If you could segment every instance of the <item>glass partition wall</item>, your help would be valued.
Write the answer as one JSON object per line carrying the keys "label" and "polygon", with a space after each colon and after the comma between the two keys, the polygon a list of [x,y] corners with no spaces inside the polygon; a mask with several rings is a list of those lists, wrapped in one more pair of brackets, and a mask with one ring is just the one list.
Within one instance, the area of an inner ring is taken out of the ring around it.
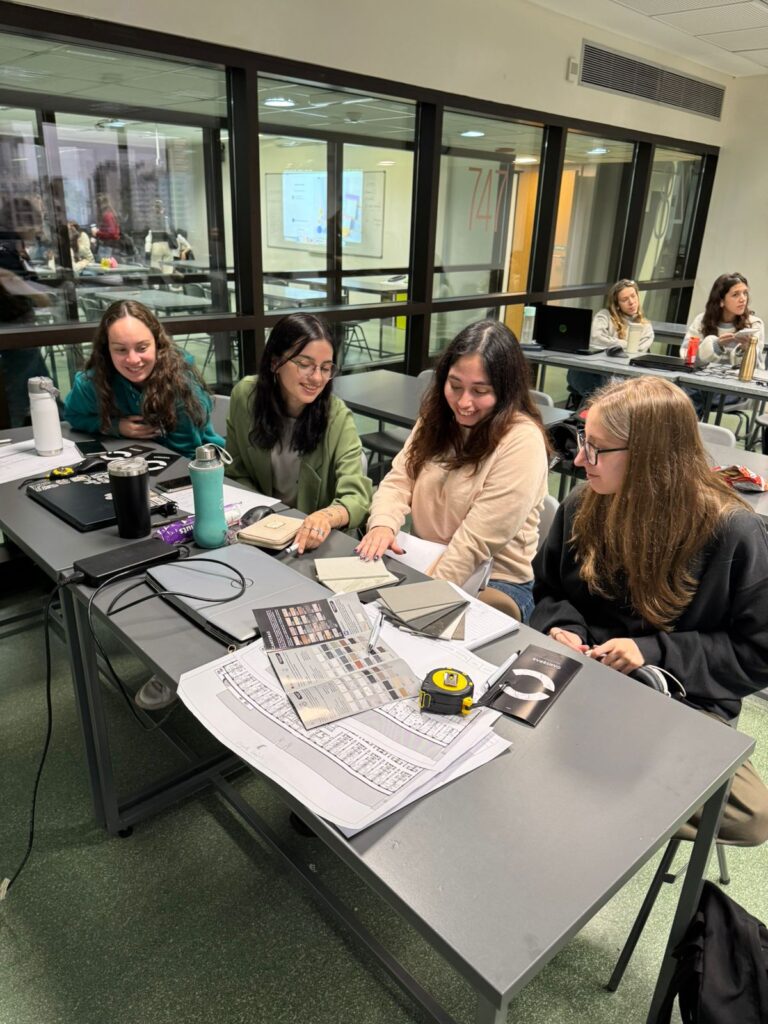
{"label": "glass partition wall", "polygon": [[314,310],[331,322],[345,373],[380,367],[416,372],[430,364],[465,323],[496,316],[518,332],[525,304],[549,302],[599,308],[607,285],[621,275],[638,279],[646,311],[654,320],[685,321],[717,158],[716,148],[578,122],[371,79],[189,40],[131,33],[139,52],[117,47],[109,24],[59,15],[54,40],[39,33],[31,10],[0,1],[6,31],[0,33],[0,317],[0,425],[24,422],[26,377],[38,372],[54,376],[64,393],[88,351],[94,324],[111,301],[131,297],[150,305],[215,389],[227,392],[241,374],[255,371],[266,331],[288,310]]}

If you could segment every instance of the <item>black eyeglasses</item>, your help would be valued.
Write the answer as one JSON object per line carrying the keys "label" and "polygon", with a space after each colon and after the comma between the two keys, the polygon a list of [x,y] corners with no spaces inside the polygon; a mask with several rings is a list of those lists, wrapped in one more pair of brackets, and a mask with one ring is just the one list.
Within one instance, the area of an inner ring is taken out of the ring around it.
{"label": "black eyeglasses", "polygon": [[606,448],[598,448],[586,439],[583,431],[578,431],[577,436],[577,442],[579,451],[584,451],[586,460],[589,465],[596,466],[598,463],[598,459],[601,454],[625,451],[629,451],[628,447]]}

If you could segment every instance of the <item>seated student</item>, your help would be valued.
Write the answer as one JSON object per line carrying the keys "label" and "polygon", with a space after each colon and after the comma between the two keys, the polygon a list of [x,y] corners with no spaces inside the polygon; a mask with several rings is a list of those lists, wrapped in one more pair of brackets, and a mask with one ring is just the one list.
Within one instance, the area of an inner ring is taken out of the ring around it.
{"label": "seated student", "polygon": [[[585,468],[588,483],[572,492],[561,505],[545,543],[534,561],[536,606],[530,624],[570,649],[584,653],[627,675],[644,664],[665,668],[687,688],[686,704],[728,721],[739,713],[743,697],[768,685],[768,538],[761,520],[710,470],[692,406],[681,389],[663,379],[642,377],[607,385],[593,397],[576,462]],[[749,764],[737,773],[718,839],[737,845],[756,845],[768,838],[768,791]],[[678,832],[679,839],[695,836],[694,818]]]}
{"label": "seated student", "polygon": [[482,563],[492,558],[488,604],[495,589],[512,598],[526,621],[532,607],[532,561],[537,545],[540,508],[546,492],[548,471],[547,444],[537,408],[529,395],[527,367],[513,332],[497,321],[483,320],[464,328],[442,355],[430,387],[424,397],[418,422],[374,496],[367,532],[357,549],[364,559],[379,558],[388,548],[400,552],[394,540],[410,511],[415,535],[448,546],[429,574],[463,585]]}
{"label": "seated student", "polygon": [[226,475],[244,485],[276,498],[308,515],[295,539],[300,553],[317,547],[332,530],[360,526],[369,510],[372,486],[362,469],[361,444],[349,409],[332,392],[332,379],[338,372],[334,348],[327,325],[313,315],[298,313],[285,316],[271,329],[257,376],[244,377],[232,391],[227,430],[227,447],[233,462],[225,468]]}
{"label": "seated student", "polygon": [[68,221],[68,225],[72,266],[73,270],[78,273],[94,263],[94,259],[89,236],[76,221]]}
{"label": "seated student", "polygon": [[[688,328],[681,347],[681,356],[685,357],[692,337],[698,337],[700,341],[695,362],[698,368],[714,363],[730,366],[740,363],[752,332],[757,333],[757,366],[765,367],[765,337],[763,321],[748,308],[749,298],[748,280],[739,272],[719,276],[713,284],[704,311],[695,318]],[[686,389],[700,415],[703,409],[704,395],[699,390]],[[725,404],[735,404],[743,400],[738,395],[726,396]]]}
{"label": "seated student", "polygon": [[[653,326],[643,315],[636,283],[628,279],[621,279],[612,285],[605,297],[606,308],[599,310],[593,317],[591,329],[590,347],[607,349],[616,345],[627,348],[628,328],[632,324],[641,324],[642,330],[638,343],[638,352],[648,352],[654,340]],[[568,388],[577,407],[599,387],[605,383],[605,375],[572,369],[567,374]]]}
{"label": "seated student", "polygon": [[64,404],[64,417],[75,430],[122,437],[135,441],[154,439],[191,460],[199,444],[212,443],[223,446],[224,440],[214,431],[210,419],[213,401],[201,376],[184,358],[153,313],[139,302],[119,301],[109,306],[101,318],[85,370],[78,373]]}

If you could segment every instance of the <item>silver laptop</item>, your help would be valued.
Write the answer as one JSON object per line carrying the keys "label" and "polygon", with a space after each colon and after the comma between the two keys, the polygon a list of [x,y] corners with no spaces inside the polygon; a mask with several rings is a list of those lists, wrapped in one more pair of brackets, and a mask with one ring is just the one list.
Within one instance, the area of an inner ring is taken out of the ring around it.
{"label": "silver laptop", "polygon": [[[166,600],[204,629],[225,643],[245,643],[258,636],[253,611],[257,608],[267,608],[329,597],[331,592],[318,583],[301,575],[289,566],[253,546],[238,543],[171,564],[159,565],[146,571],[147,582],[158,591],[163,593]],[[238,569],[246,579],[246,590],[238,597],[225,603],[214,603],[231,596],[240,588],[240,581],[229,567]]]}

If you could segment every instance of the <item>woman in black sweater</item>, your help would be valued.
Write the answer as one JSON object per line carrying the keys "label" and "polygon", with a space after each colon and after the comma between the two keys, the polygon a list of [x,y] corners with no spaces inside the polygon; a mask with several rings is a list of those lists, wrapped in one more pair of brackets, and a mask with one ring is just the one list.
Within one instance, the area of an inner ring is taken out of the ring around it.
{"label": "woman in black sweater", "polygon": [[[728,720],[739,714],[742,697],[768,686],[768,538],[761,520],[709,469],[693,408],[681,390],[663,379],[647,377],[612,384],[594,394],[576,462],[586,470],[587,486],[572,492],[560,508],[548,538],[534,562],[536,606],[530,624],[567,646],[627,674],[645,664],[661,666],[679,678],[687,690],[686,704]],[[735,780],[719,839],[741,845],[759,844],[768,838],[768,791],[750,766],[744,766]]]}

